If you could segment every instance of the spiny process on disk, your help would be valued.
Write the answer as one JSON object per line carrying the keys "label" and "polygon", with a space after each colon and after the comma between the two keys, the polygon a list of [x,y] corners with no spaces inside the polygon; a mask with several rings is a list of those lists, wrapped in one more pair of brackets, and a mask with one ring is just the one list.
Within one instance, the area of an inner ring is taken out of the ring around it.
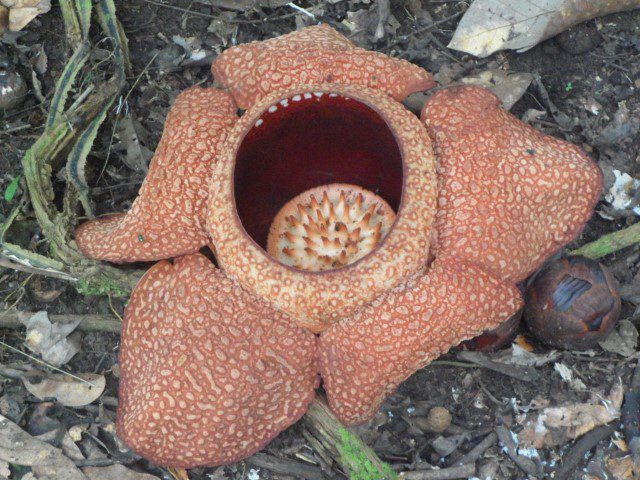
{"label": "spiny process on disk", "polygon": [[383,199],[371,192],[354,185],[342,184],[331,184],[310,189],[295,197],[282,208],[271,225],[266,249],[274,258],[287,265],[306,271],[323,271],[342,267],[355,262],[370,253],[384,237],[392,226],[396,216],[392,208]]}

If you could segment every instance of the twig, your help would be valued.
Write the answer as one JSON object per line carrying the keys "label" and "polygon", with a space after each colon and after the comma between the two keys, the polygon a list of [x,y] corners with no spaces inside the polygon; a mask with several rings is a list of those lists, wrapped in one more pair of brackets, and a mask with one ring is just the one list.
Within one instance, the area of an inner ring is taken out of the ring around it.
{"label": "twig", "polygon": [[496,432],[491,432],[477,445],[471,450],[459,459],[456,463],[458,465],[462,465],[466,464],[473,463],[488,449],[495,444],[498,438]]}
{"label": "twig", "polygon": [[463,360],[471,362],[493,371],[522,381],[533,383],[539,378],[539,374],[533,367],[524,367],[506,364],[492,361],[485,355],[479,352],[466,351],[462,351],[457,354],[457,357]]}
{"label": "twig", "polygon": [[479,385],[482,392],[488,397],[491,402],[498,406],[502,406],[504,404],[494,396],[483,383],[482,381],[479,381]]}
{"label": "twig", "polygon": [[562,466],[555,470],[554,480],[567,480],[583,459],[585,454],[597,445],[601,441],[610,436],[616,429],[611,426],[601,426],[586,434],[578,440],[568,453],[563,456]]}
{"label": "twig", "polygon": [[316,19],[316,16],[308,10],[297,5],[293,2],[290,2],[286,5],[293,9],[306,15],[314,20]]}
{"label": "twig", "polygon": [[18,380],[22,379],[29,370],[24,370],[13,368],[0,364],[0,376],[4,377]]}
{"label": "twig", "polygon": [[640,242],[640,222],[629,227],[603,236],[598,239],[579,248],[569,252],[570,255],[580,255],[592,259],[597,259],[605,256],[632,245]]}
{"label": "twig", "polygon": [[[106,157],[104,161],[103,166],[99,174],[96,182],[98,182],[102,177],[105,171],[109,161],[116,132],[120,117],[121,110],[119,108],[116,112],[116,117],[114,121],[107,151]],[[159,54],[157,51],[149,61],[137,77],[124,97],[120,99],[120,103],[125,104],[133,91],[138,84],[142,77],[148,70]]]}
{"label": "twig", "polygon": [[[121,322],[111,316],[107,315],[92,314],[82,315],[67,314],[63,315],[49,314],[48,316],[51,323],[64,322],[72,323],[80,320],[77,330],[89,332],[103,332],[119,334],[121,329]],[[0,314],[0,329],[16,329],[24,327],[21,318],[29,318],[35,314],[35,312],[24,312],[13,310],[9,310]]]}
{"label": "twig", "polygon": [[503,426],[497,426],[496,431],[497,437],[504,448],[505,452],[514,463],[522,470],[529,475],[538,478],[542,478],[542,468],[540,464],[536,464],[533,460],[524,456],[518,454],[516,442],[515,441],[510,430]]}
{"label": "twig", "polygon": [[0,134],[6,135],[20,131],[27,129],[32,128],[32,125],[28,124],[24,124],[26,125],[20,125],[4,130],[0,130]]}
{"label": "twig", "polygon": [[64,272],[34,267],[21,264],[13,262],[6,258],[0,255],[0,266],[3,267],[19,271],[51,277],[69,281],[77,281],[76,278]]}
{"label": "twig", "polygon": [[478,368],[478,365],[473,363],[469,363],[453,361],[445,360],[436,360],[429,363],[429,366],[448,366],[466,368]]}
{"label": "twig", "polygon": [[533,77],[536,84],[543,104],[548,109],[559,128],[566,131],[571,126],[572,122],[570,118],[563,112],[559,110],[557,106],[553,103],[543,83],[540,75],[534,72]]}
{"label": "twig", "polygon": [[257,453],[245,460],[249,464],[257,467],[266,469],[277,474],[293,476],[311,480],[324,480],[325,477],[319,467],[304,464],[293,460],[280,458],[275,456],[262,453]]}
{"label": "twig", "polygon": [[191,10],[173,5],[163,3],[158,1],[150,0],[143,0],[147,3],[162,7],[173,10],[192,15],[210,19],[211,20],[218,19],[218,16],[214,15]]}
{"label": "twig", "polygon": [[640,361],[638,361],[635,368],[628,390],[624,393],[624,402],[621,411],[621,415],[625,439],[630,451],[636,455],[640,454]]}
{"label": "twig", "polygon": [[387,45],[384,49],[387,50],[407,40],[411,37],[413,37],[419,34],[427,31],[437,26],[462,16],[465,12],[459,12],[452,15],[415,30],[409,34],[403,35],[399,37],[395,40]]}
{"label": "twig", "polygon": [[433,470],[419,470],[408,472],[403,472],[399,474],[399,480],[443,480],[466,479],[475,476],[476,472],[475,464],[469,462],[469,464]]}
{"label": "twig", "polygon": [[104,467],[119,463],[116,459],[102,458],[94,458],[91,459],[74,460],[74,464],[79,467]]}
{"label": "twig", "polygon": [[82,382],[93,387],[96,387],[96,385],[82,378],[71,373],[54,366],[46,362],[16,348],[0,340],[0,345],[16,353],[24,356],[34,362],[42,365],[53,370]]}

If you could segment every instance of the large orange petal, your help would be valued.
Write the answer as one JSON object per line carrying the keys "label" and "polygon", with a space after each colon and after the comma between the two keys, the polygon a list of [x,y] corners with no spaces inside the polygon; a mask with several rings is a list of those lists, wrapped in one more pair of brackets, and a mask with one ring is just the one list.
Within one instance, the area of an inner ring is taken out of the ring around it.
{"label": "large orange petal", "polygon": [[434,142],[439,165],[439,193],[436,223],[437,238],[435,255],[461,257],[480,264],[499,278],[517,282],[536,270],[549,256],[578,235],[591,215],[602,189],[602,175],[596,164],[577,146],[544,134],[525,124],[502,109],[498,98],[487,90],[476,86],[446,88],[434,94],[426,104],[422,114]]}
{"label": "large orange petal", "polygon": [[365,86],[381,90],[400,101],[412,92],[427,90],[435,85],[430,74],[423,69],[406,61],[392,58],[379,52],[374,52],[356,47],[349,40],[326,24],[310,27],[262,42],[253,42],[233,47],[223,52],[212,64],[212,71],[216,80],[230,90],[240,108],[247,109],[269,93],[296,85],[312,85],[330,83]]}
{"label": "large orange petal", "polygon": [[189,468],[194,466],[227,464],[243,458],[262,448],[281,431],[296,421],[304,414],[317,386],[316,339],[313,334],[294,326],[290,319],[251,296],[217,269],[200,253],[176,259],[174,264],[164,261],[151,268],[136,287],[125,312],[120,357],[121,374],[117,420],[117,434],[136,452],[160,465]]}
{"label": "large orange petal", "polygon": [[236,105],[229,94],[215,89],[191,88],[180,94],[168,114],[162,138],[152,160],[148,174],[129,213],[103,217],[82,224],[75,233],[76,241],[81,251],[88,257],[115,262],[150,261],[197,251],[209,241],[204,226],[204,214],[208,192],[208,183],[218,150],[219,143],[237,120]]}
{"label": "large orange petal", "polygon": [[517,287],[499,281],[479,268],[455,259],[442,260],[436,259],[427,275],[418,277],[380,297],[349,320],[334,325],[320,336],[320,369],[331,408],[345,424],[361,423],[372,417],[384,401],[405,379],[453,346],[503,322],[516,312],[522,305],[521,295]]}

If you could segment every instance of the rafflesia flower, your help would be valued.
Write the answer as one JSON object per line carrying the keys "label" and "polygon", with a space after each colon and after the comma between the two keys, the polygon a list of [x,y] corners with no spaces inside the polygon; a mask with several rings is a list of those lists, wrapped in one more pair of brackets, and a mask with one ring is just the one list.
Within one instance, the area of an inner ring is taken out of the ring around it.
{"label": "rafflesia flower", "polygon": [[[399,102],[407,95],[435,86],[428,72],[405,61],[357,48],[329,26],[316,26],[274,39],[230,48],[216,59],[211,70],[222,88],[192,88],[179,95],[166,120],[164,133],[140,193],[129,212],[105,217],[81,225],[76,234],[77,245],[89,257],[116,262],[164,260],[154,265],[138,283],[126,310],[120,358],[122,371],[117,426],[119,435],[137,452],[161,465],[189,467],[230,463],[254,453],[302,416],[322,380],[332,410],[346,425],[367,421],[402,381],[456,344],[506,320],[523,306],[517,284],[581,231],[602,189],[599,168],[577,147],[534,130],[501,109],[498,98],[475,85],[443,89],[432,94],[418,119]],[[216,260],[201,252],[209,246]]]}

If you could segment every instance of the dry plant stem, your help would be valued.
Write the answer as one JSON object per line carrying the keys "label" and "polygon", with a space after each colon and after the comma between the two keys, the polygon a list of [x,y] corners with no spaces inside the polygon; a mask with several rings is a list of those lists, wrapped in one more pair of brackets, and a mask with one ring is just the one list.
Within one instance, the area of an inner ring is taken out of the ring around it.
{"label": "dry plant stem", "polygon": [[63,280],[72,281],[78,280],[64,272],[60,272],[49,270],[39,268],[16,263],[0,255],[0,267],[24,272],[34,274],[46,276]]}
{"label": "dry plant stem", "polygon": [[[49,319],[52,323],[65,322],[74,322],[80,320],[77,330],[88,332],[101,332],[119,334],[121,329],[121,322],[113,317],[108,315],[89,314],[85,315],[64,314],[60,315],[50,314]],[[0,329],[17,329],[25,327],[21,319],[28,319],[37,312],[25,312],[8,310],[0,314]]]}
{"label": "dry plant stem", "polygon": [[475,476],[476,472],[475,464],[471,463],[469,464],[435,470],[404,472],[400,473],[398,478],[401,480],[444,480],[465,479],[470,478]]}
{"label": "dry plant stem", "polygon": [[60,0],[60,7],[62,12],[68,44],[74,51],[78,48],[80,44],[88,35],[88,29],[90,21],[91,7],[91,2],[87,0]]}
{"label": "dry plant stem", "polygon": [[539,377],[539,373],[532,367],[524,367],[506,364],[492,361],[485,355],[479,352],[467,351],[462,351],[457,354],[457,358],[466,361],[474,363],[482,367],[513,378],[531,383],[535,382]]}
{"label": "dry plant stem", "polygon": [[584,455],[593,448],[601,441],[609,437],[615,431],[614,427],[605,425],[597,428],[586,434],[576,442],[569,452],[564,455],[561,466],[555,470],[554,480],[568,480],[581,461],[584,459]]}
{"label": "dry plant stem", "polygon": [[49,243],[53,256],[61,261],[67,268],[73,277],[82,278],[105,278],[120,292],[131,291],[139,277],[135,273],[133,276],[117,269],[87,259],[75,248],[75,244],[70,240],[68,232],[72,230],[72,219],[57,210],[54,205],[54,195],[51,180],[51,168],[49,163],[56,155],[74,140],[77,126],[85,125],[99,113],[103,107],[121,89],[117,80],[110,80],[99,91],[92,95],[67,119],[56,123],[51,129],[43,134],[27,152],[22,161],[25,178],[36,217],[44,235]]}
{"label": "dry plant stem", "polygon": [[640,361],[638,361],[634,370],[631,382],[628,389],[624,394],[624,402],[621,411],[621,417],[623,426],[624,436],[630,451],[636,456],[640,455]]}
{"label": "dry plant stem", "polygon": [[[126,40],[115,17],[115,8],[111,0],[100,0],[96,8],[98,17],[103,25],[103,29],[116,43],[117,75],[104,83],[79,106],[63,111],[66,98],[81,68],[88,49],[86,40],[90,26],[90,16],[92,4],[90,0],[62,0],[61,5],[69,40],[77,49],[56,87],[52,108],[45,131],[25,154],[22,163],[30,200],[38,223],[50,248],[51,259],[6,243],[2,237],[2,251],[12,253],[11,260],[27,267],[46,267],[47,273],[69,274],[69,281],[77,281],[77,288],[84,294],[110,294],[120,296],[128,296],[142,272],[127,272],[85,258],[77,249],[70,235],[76,225],[75,212],[79,193],[72,183],[68,184],[63,200],[64,208],[60,212],[55,206],[51,175],[51,162],[70,149],[80,159],[73,164],[78,164],[90,149],[94,133],[109,106],[118,95],[124,83],[127,60]],[[6,222],[1,231],[5,232],[10,225]]]}
{"label": "dry plant stem", "polygon": [[570,255],[580,255],[592,259],[597,259],[605,256],[640,242],[640,222],[629,227],[603,236],[598,239],[579,248],[569,252]]}
{"label": "dry plant stem", "polygon": [[310,404],[307,413],[303,416],[303,421],[309,432],[319,445],[325,451],[341,466],[348,478],[355,480],[396,480],[398,477],[391,467],[380,459],[371,448],[364,444],[360,438],[342,425],[331,411],[325,399],[318,395],[315,400]]}
{"label": "dry plant stem", "polygon": [[459,459],[456,463],[458,465],[463,465],[475,462],[484,452],[495,444],[498,438],[496,433],[492,432],[483,439],[480,443],[466,454]]}
{"label": "dry plant stem", "polygon": [[70,116],[68,114],[66,121],[59,121],[47,132],[40,137],[27,152],[22,162],[26,181],[36,217],[44,235],[50,243],[54,255],[68,265],[74,265],[83,257],[78,251],[70,246],[65,237],[64,225],[60,225],[61,215],[53,205],[54,195],[51,180],[51,168],[49,164],[52,159],[75,139],[77,127],[87,124],[99,113],[106,102],[119,91],[119,85],[114,81],[109,81]]}

